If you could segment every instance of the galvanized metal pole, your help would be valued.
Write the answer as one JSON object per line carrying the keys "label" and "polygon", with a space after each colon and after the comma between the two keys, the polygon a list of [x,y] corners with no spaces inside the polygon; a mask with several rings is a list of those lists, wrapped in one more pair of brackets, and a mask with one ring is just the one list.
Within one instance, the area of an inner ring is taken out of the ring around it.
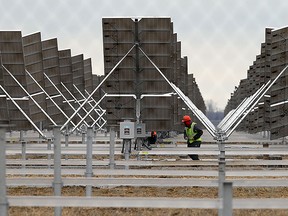
{"label": "galvanized metal pole", "polygon": [[[92,155],[93,149],[93,144],[92,146],[93,138],[93,129],[92,127],[88,127],[87,130],[87,138],[86,155],[86,171],[85,176],[88,177],[92,177],[93,175],[92,163],[92,159],[93,153]],[[92,186],[90,185],[86,185],[86,196],[92,196]]]}
{"label": "galvanized metal pole", "polygon": [[8,215],[8,202],[6,194],[6,133],[5,135],[6,132],[5,127],[6,129],[7,125],[0,124],[0,216],[4,216]]}
{"label": "galvanized metal pole", "polygon": [[[219,172],[218,181],[219,181],[218,186],[218,196],[219,200],[223,199],[224,193],[223,184],[225,180],[225,164],[226,166],[225,157],[225,145],[223,140],[222,137],[219,141],[219,148],[220,152],[218,161],[219,163],[218,168]],[[218,213],[219,216],[222,216],[223,214],[223,209],[221,208],[219,208]]]}
{"label": "galvanized metal pole", "polygon": [[[131,146],[131,139],[125,139],[123,140],[124,144],[123,142],[124,146],[124,154],[126,162],[128,159],[129,161],[130,156]],[[128,168],[129,170],[129,166],[127,163],[125,166],[126,171]]]}
{"label": "galvanized metal pole", "polygon": [[[22,150],[22,159],[24,162],[26,159],[26,141],[22,140],[21,142]],[[22,164],[22,168],[25,168],[25,162]]]}
{"label": "galvanized metal pole", "polygon": [[82,132],[82,144],[85,144],[86,142],[86,131],[84,129]]}
{"label": "galvanized metal pole", "polygon": [[[51,145],[52,140],[53,139],[49,138],[47,140],[47,150],[51,150],[51,147],[52,143]],[[47,160],[48,158],[49,162],[48,168],[51,168],[50,163],[51,158],[51,154],[49,152]]]}
{"label": "galvanized metal pole", "polygon": [[24,134],[23,136],[24,132],[22,129],[20,132],[20,141],[21,143],[24,139]]}
{"label": "galvanized metal pole", "polygon": [[233,210],[232,201],[233,203],[233,197],[232,182],[230,182],[224,181],[223,183],[224,193],[222,206],[223,208],[223,216],[232,216]]}
{"label": "galvanized metal pole", "polygon": [[141,110],[140,107],[140,102],[141,92],[142,94],[140,87],[140,72],[139,55],[139,35],[138,26],[139,22],[138,19],[135,19],[134,23],[135,23],[134,39],[135,47],[135,94],[137,99],[136,100],[136,119],[137,125],[140,121]]}
{"label": "galvanized metal pole", "polygon": [[115,129],[112,125],[110,128],[110,141],[109,156],[109,165],[110,169],[115,169],[116,164],[115,163]]}
{"label": "galvanized metal pole", "polygon": [[66,125],[65,136],[65,147],[68,147],[69,139],[69,129],[68,125]]}
{"label": "galvanized metal pole", "polygon": [[[144,143],[144,140],[142,140],[139,138],[137,138],[136,141],[136,149],[138,152],[141,151],[141,147],[143,141]],[[141,157],[138,153],[137,156],[137,160],[141,160]]]}
{"label": "galvanized metal pole", "polygon": [[[54,193],[55,196],[61,196],[62,183],[61,174],[61,139],[60,126],[55,126],[53,127],[54,145],[54,179],[53,183]],[[62,214],[62,208],[60,207],[55,207],[54,210],[54,215],[57,216],[61,216]]]}
{"label": "galvanized metal pole", "polygon": [[[65,148],[68,148],[69,142],[69,129],[67,124],[65,131]],[[66,153],[65,158],[65,160],[68,160],[68,156]]]}

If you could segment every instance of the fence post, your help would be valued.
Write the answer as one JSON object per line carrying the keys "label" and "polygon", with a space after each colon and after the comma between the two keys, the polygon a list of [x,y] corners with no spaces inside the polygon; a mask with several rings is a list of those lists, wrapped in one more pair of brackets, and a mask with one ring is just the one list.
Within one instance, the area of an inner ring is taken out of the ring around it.
{"label": "fence post", "polygon": [[109,165],[110,169],[114,169],[115,167],[115,156],[114,158],[115,152],[115,130],[113,126],[111,126],[110,129],[110,141],[109,156]]}
{"label": "fence post", "polygon": [[85,144],[86,142],[86,131],[84,129],[82,132],[82,144]]}
{"label": "fence post", "polygon": [[66,125],[65,130],[65,147],[68,147],[69,143],[69,129],[68,125]]}
{"label": "fence post", "polygon": [[[61,174],[61,139],[60,126],[55,126],[53,127],[54,145],[54,179],[53,184],[54,192],[54,196],[61,196],[62,183]],[[54,210],[54,215],[57,216],[61,216],[62,214],[62,208],[60,207],[55,207]]]}
{"label": "fence post", "polygon": [[[138,138],[135,140],[136,144],[136,149],[138,152],[142,150],[141,149],[142,144],[140,138]],[[141,160],[141,157],[138,153],[137,156],[137,160]],[[142,140],[143,142],[145,141],[143,140]]]}
{"label": "fence post", "polygon": [[[92,177],[93,175],[92,163],[93,149],[92,142],[93,142],[92,138],[93,134],[93,129],[92,127],[88,127],[87,130],[87,138],[86,155],[86,171],[85,176],[88,177]],[[92,196],[92,186],[90,185],[86,185],[86,196]]]}
{"label": "fence post", "polygon": [[[132,143],[131,139],[123,139],[124,153],[126,163],[128,161],[130,157],[131,147],[131,141]],[[129,165],[127,163],[125,166],[126,171],[127,170],[129,169]]]}
{"label": "fence post", "polygon": [[[47,140],[47,150],[51,150],[51,147],[52,143],[51,145],[52,140],[53,139],[49,138]],[[49,152],[48,156],[47,160],[48,158],[48,168],[51,168],[50,162],[51,158],[51,154]]]}
{"label": "fence post", "polygon": [[5,128],[9,125],[5,124],[0,124],[0,216],[4,216],[8,215],[8,202],[6,194],[6,130]]}
{"label": "fence post", "polygon": [[223,216],[232,216],[233,211],[233,207],[232,205],[233,201],[233,197],[232,182],[228,182],[226,181],[224,182],[223,183],[223,187],[224,191],[223,196],[223,201],[222,205],[223,209]]}
{"label": "fence post", "polygon": [[20,130],[20,139],[19,137],[20,141],[21,143],[24,139],[24,131],[22,130]]}
{"label": "fence post", "polygon": [[[226,164],[225,159],[225,145],[223,141],[220,141],[219,146],[220,153],[219,156],[218,163],[219,161],[218,169],[219,173],[218,174],[218,196],[219,200],[223,199],[224,194],[223,183],[225,180],[225,168]],[[219,208],[218,212],[218,216],[222,216],[223,214],[223,209],[221,208]]]}
{"label": "fence post", "polygon": [[21,142],[22,150],[22,159],[23,161],[22,168],[25,168],[26,154],[26,141],[22,140]]}

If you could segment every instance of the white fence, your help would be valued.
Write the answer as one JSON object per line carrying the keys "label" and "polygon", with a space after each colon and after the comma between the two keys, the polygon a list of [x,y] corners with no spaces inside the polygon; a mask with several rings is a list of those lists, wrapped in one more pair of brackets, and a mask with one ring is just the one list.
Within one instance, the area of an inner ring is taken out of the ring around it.
{"label": "white fence", "polygon": [[[157,156],[180,156],[195,153],[217,157],[219,153],[215,145],[209,145],[196,149],[187,149],[180,146],[167,148],[156,148],[150,151],[135,151],[131,153],[140,156],[144,159],[114,160],[116,168],[107,168],[112,160],[94,160],[89,162],[85,159],[61,159],[61,155],[87,155],[86,145],[77,145],[61,146],[60,142],[53,145],[54,150],[49,150],[45,144],[39,144],[23,146],[15,144],[9,145],[7,150],[2,147],[1,152],[7,155],[21,155],[21,159],[9,159],[5,161],[5,175],[1,175],[2,194],[7,200],[2,201],[0,206],[15,206],[56,207],[55,216],[60,214],[59,208],[64,207],[116,207],[139,208],[204,208],[219,209],[222,215],[232,215],[232,209],[288,209],[287,203],[288,198],[278,199],[274,198],[264,199],[240,199],[232,198],[232,187],[269,187],[288,187],[287,170],[288,160],[235,159],[234,156],[259,157],[271,156],[280,157],[288,155],[287,146],[278,146],[271,148],[264,148],[260,145],[242,148],[236,146],[225,148],[225,155],[232,158],[226,160],[226,166],[231,168],[225,171],[225,177],[234,177],[230,182],[224,181],[224,198],[215,199],[172,198],[164,197],[96,197],[87,195],[86,197],[72,197],[56,196],[55,190],[55,178],[57,177],[59,189],[64,186],[86,186],[86,188],[97,187],[115,187],[119,186],[146,187],[219,187],[218,174],[218,159],[206,159],[199,161],[172,160],[153,161],[148,157]],[[54,187],[55,196],[6,196],[6,192],[3,188],[4,182],[7,187],[27,186],[32,187]],[[87,154],[104,155],[108,156],[110,149],[107,143],[103,145],[93,145],[93,150]],[[92,174],[107,177],[87,177],[87,166],[90,166]],[[45,155],[48,159],[26,159],[33,155]],[[177,168],[196,166],[201,170],[182,170]],[[114,154],[121,155],[121,145],[116,145]],[[42,177],[24,177],[27,175],[43,175],[54,176],[54,178]],[[212,179],[203,179],[199,182],[199,177],[212,177]],[[158,169],[142,169],[142,167],[154,167]],[[60,173],[55,171],[55,167],[59,170],[59,163],[61,168]],[[13,178],[13,175],[21,175],[22,177]],[[252,169],[260,166],[262,170]],[[77,175],[78,177],[69,177],[69,175]],[[276,167],[283,167],[280,169],[272,169]],[[247,165],[250,169],[244,169]],[[164,176],[169,178],[158,178]]]}

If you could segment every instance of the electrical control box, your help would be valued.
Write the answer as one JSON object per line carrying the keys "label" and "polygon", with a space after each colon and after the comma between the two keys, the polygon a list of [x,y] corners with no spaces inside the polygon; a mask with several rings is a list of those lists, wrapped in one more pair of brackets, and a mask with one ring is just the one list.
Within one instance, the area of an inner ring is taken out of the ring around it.
{"label": "electrical control box", "polygon": [[138,123],[136,126],[136,132],[135,137],[139,138],[144,137],[146,137],[146,127],[145,123]]}
{"label": "electrical control box", "polygon": [[125,120],[124,122],[120,122],[120,139],[134,139],[135,135],[135,122],[131,122],[130,120]]}

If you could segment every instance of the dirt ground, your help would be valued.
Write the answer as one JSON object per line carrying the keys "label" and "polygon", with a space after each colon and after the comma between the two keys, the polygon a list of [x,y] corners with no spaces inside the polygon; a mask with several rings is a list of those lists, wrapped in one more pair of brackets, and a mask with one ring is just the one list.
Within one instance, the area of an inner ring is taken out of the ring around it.
{"label": "dirt ground", "polygon": [[[186,187],[165,187],[161,188],[147,187],[116,187],[114,188],[93,188],[93,196],[120,196],[138,197],[136,196],[145,197],[174,197],[197,198],[217,198],[218,188]],[[91,216],[139,216],[163,216],[161,215],[170,216],[194,216],[212,215],[210,216],[218,215],[218,209],[161,209],[125,208],[62,208],[62,216],[80,216],[84,215]],[[236,198],[288,198],[288,188],[282,187],[277,188],[233,188],[233,197]],[[44,215],[47,216],[54,215],[54,208],[39,208],[9,207],[9,216],[40,216]],[[26,195],[41,196],[45,195],[49,196],[54,194],[52,188],[40,188],[19,187],[15,188],[8,188],[7,193],[9,195],[16,196]],[[233,210],[233,215],[238,216],[246,215],[257,216],[284,216],[288,215],[288,210]],[[62,196],[85,196],[85,187],[64,187],[62,190]]]}

